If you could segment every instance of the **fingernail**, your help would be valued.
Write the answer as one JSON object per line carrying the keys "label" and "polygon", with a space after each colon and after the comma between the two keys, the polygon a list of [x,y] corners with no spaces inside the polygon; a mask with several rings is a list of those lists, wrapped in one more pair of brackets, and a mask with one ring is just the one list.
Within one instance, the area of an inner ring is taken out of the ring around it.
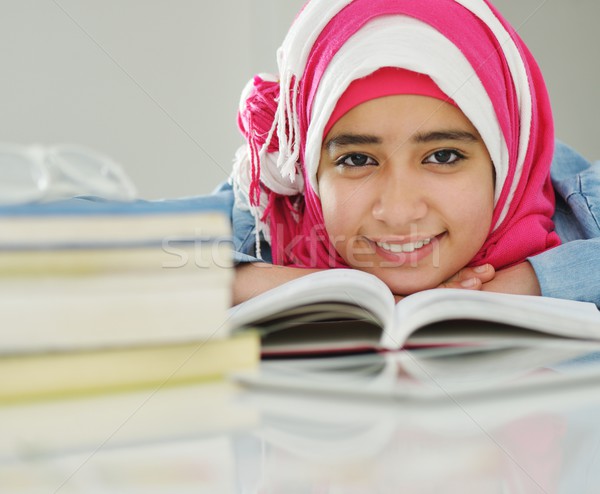
{"label": "fingernail", "polygon": [[476,278],[469,278],[471,279],[464,280],[459,284],[464,288],[470,288],[474,287],[478,283],[478,279]]}
{"label": "fingernail", "polygon": [[485,265],[478,266],[474,268],[474,272],[479,273],[483,273],[487,271],[489,267],[488,264],[483,264]]}

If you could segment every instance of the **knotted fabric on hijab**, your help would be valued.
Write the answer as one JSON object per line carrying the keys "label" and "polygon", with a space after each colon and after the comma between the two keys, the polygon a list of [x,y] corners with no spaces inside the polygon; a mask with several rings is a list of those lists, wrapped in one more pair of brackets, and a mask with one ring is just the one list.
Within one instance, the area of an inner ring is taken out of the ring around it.
{"label": "knotted fabric on hijab", "polygon": [[559,238],[553,231],[554,196],[549,174],[554,142],[553,123],[547,90],[536,62],[516,32],[487,0],[311,0],[305,6],[292,25],[278,53],[279,76],[256,76],[243,91],[237,122],[248,143],[238,151],[232,177],[237,205],[251,210],[256,220],[257,234],[262,233],[271,244],[274,263],[279,264],[321,268],[346,266],[329,241],[325,230],[316,176],[324,133],[336,105],[353,81],[367,76],[384,67],[396,67],[426,75],[458,106],[479,132],[493,161],[496,176],[495,205],[490,234],[470,265],[489,263],[499,270],[559,244]]}

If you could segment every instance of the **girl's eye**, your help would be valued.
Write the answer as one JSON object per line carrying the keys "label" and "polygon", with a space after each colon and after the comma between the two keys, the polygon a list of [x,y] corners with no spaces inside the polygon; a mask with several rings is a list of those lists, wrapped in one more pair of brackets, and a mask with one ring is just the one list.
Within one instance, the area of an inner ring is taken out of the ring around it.
{"label": "girl's eye", "polygon": [[444,149],[435,152],[428,156],[424,161],[424,163],[443,164],[447,165],[456,163],[458,161],[464,159],[464,155],[463,155],[457,151],[448,149]]}
{"label": "girl's eye", "polygon": [[353,153],[351,154],[345,155],[340,158],[336,161],[336,164],[351,167],[361,167],[371,165],[375,165],[377,162],[370,157],[366,155],[358,153]]}

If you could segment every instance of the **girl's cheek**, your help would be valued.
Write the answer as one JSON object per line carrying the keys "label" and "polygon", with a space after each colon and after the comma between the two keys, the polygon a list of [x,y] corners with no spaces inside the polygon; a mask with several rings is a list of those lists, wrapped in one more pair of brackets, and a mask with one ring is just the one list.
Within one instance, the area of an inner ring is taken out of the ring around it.
{"label": "girl's cheek", "polygon": [[372,183],[359,180],[350,180],[328,174],[322,177],[319,183],[319,188],[321,199],[321,204],[325,220],[325,224],[330,236],[334,231],[335,234],[352,235],[347,230],[352,229],[370,209],[372,200]]}

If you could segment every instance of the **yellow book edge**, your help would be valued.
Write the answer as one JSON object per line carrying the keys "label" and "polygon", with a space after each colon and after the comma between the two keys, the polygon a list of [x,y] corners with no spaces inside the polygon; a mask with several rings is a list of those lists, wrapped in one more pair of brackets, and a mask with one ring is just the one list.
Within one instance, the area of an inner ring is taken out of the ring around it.
{"label": "yellow book edge", "polygon": [[85,394],[90,394],[167,386],[221,379],[230,371],[250,369],[257,366],[260,358],[260,341],[257,332],[249,331],[226,339],[219,339],[181,344],[69,352],[15,355],[0,357],[0,405],[28,400],[39,400]]}

